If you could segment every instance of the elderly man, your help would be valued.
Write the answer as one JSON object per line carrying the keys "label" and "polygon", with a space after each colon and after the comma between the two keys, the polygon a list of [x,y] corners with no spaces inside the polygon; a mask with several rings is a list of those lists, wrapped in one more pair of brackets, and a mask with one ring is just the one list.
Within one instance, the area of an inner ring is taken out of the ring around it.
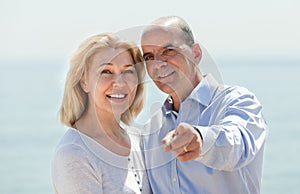
{"label": "elderly man", "polygon": [[203,75],[198,67],[202,57],[202,51],[200,45],[195,42],[191,29],[183,19],[175,16],[168,16],[157,19],[145,29],[142,36],[141,44],[148,74],[159,89],[169,95],[160,110],[155,113],[145,127],[143,137],[143,143],[146,165],[151,186],[154,193],[203,193],[226,194],[260,194],[264,146],[267,130],[262,114],[262,107],[255,95],[244,88],[224,85],[217,82],[211,74]]}

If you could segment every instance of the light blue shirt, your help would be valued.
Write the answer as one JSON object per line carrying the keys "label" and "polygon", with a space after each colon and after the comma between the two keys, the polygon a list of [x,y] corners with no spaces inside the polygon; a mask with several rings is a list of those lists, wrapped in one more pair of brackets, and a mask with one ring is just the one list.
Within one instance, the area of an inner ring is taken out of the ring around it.
{"label": "light blue shirt", "polygon": [[[152,189],[154,193],[166,193],[209,194],[259,194],[261,185],[264,145],[267,132],[267,128],[262,115],[262,107],[254,95],[246,89],[241,87],[233,87],[220,84],[210,75],[207,75],[181,104],[180,109],[178,113],[173,110],[172,99],[168,98],[160,110],[158,110],[145,127],[143,131],[143,143],[147,172]],[[203,138],[203,143],[201,149],[200,157],[194,160],[184,162],[180,162],[172,153],[164,151],[161,142],[167,133],[175,128],[181,122],[186,122],[196,127],[200,132]]]}

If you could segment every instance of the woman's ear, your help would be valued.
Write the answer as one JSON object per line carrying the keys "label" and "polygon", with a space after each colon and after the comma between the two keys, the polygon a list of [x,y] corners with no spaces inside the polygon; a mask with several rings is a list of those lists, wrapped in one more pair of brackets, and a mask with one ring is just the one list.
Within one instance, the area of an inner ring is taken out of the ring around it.
{"label": "woman's ear", "polygon": [[193,43],[192,49],[193,47],[193,51],[195,62],[195,63],[197,66],[200,62],[202,58],[202,50],[199,44],[200,43],[195,43],[194,45]]}
{"label": "woman's ear", "polygon": [[88,85],[86,81],[86,78],[83,76],[80,80],[80,85],[84,92],[88,93],[89,92],[88,87]]}

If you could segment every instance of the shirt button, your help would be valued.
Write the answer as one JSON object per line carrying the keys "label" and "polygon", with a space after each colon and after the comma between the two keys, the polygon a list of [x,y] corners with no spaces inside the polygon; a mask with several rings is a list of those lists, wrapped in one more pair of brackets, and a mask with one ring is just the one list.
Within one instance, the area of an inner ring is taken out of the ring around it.
{"label": "shirt button", "polygon": [[173,178],[173,182],[176,182],[178,180],[175,178]]}

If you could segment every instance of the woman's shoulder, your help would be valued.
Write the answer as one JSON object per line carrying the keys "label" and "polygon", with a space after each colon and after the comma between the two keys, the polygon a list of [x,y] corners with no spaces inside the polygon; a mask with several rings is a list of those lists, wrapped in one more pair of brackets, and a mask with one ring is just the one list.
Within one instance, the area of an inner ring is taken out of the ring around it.
{"label": "woman's shoulder", "polygon": [[56,148],[58,149],[59,148],[63,146],[72,145],[80,145],[82,143],[80,139],[81,139],[79,134],[77,130],[73,128],[69,128],[62,137],[59,142]]}
{"label": "woman's shoulder", "polygon": [[69,128],[61,139],[57,146],[56,146],[54,155],[54,159],[63,159],[65,160],[69,159],[71,160],[76,159],[76,160],[86,154],[86,152],[84,144],[80,136],[76,130],[77,129]]}

